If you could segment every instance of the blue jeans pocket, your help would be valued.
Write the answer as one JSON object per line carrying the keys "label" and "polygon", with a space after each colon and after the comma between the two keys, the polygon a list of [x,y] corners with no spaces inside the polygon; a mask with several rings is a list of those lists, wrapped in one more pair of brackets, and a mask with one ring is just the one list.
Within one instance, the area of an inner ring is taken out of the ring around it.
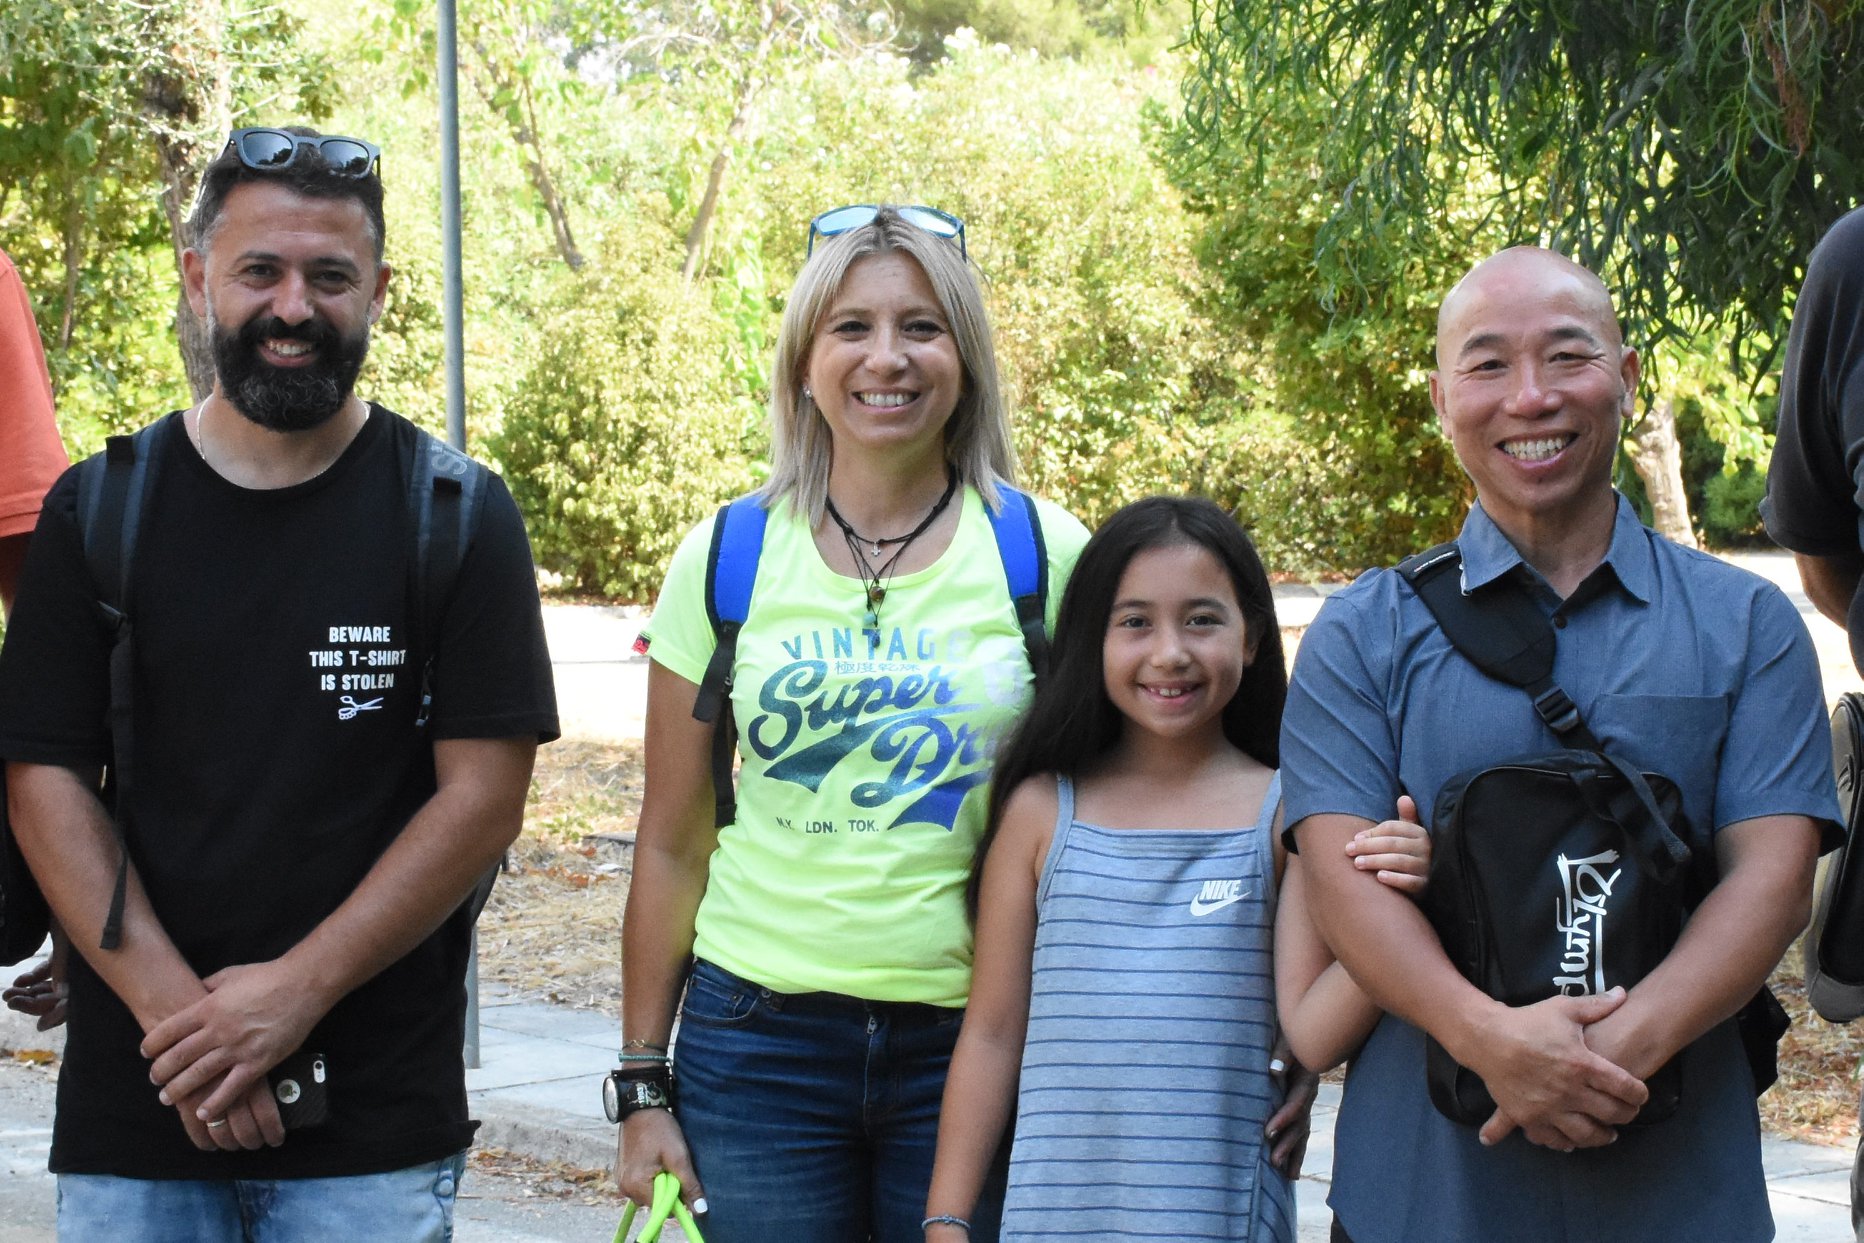
{"label": "blue jeans pocket", "polygon": [[706,961],[698,960],[688,978],[686,993],[681,1009],[681,1022],[731,1029],[747,1025],[754,1019],[767,995],[766,991]]}

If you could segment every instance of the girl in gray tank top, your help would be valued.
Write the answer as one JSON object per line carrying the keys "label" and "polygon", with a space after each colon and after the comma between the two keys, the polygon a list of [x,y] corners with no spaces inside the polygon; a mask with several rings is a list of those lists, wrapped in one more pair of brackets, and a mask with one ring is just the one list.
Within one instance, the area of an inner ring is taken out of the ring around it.
{"label": "girl in gray tank top", "polygon": [[[1060,608],[1051,669],[994,772],[989,825],[970,887],[977,946],[972,995],[948,1076],[926,1223],[928,1243],[962,1243],[966,1217],[1015,1112],[1004,1243],[1093,1239],[1289,1241],[1296,1231],[1292,1189],[1306,1141],[1315,1076],[1297,1065],[1281,1030],[1317,1064],[1333,1065],[1365,1039],[1379,1013],[1330,957],[1306,917],[1297,867],[1287,868],[1277,832],[1279,727],[1287,675],[1267,577],[1247,536],[1217,507],[1202,501],[1155,497],[1120,510],[1085,547]],[[1358,863],[1407,891],[1421,885],[1428,847],[1417,826],[1388,821],[1353,845]]]}

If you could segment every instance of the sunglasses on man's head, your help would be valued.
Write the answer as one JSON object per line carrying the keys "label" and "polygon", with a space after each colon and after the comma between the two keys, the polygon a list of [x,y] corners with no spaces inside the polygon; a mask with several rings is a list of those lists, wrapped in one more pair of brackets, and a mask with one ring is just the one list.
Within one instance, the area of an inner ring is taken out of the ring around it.
{"label": "sunglasses on man's head", "polygon": [[[810,255],[818,238],[826,239],[866,226],[875,220],[881,209],[878,205],[850,205],[820,213],[810,221],[806,255]],[[962,254],[967,258],[964,223],[958,217],[937,209],[924,206],[904,206],[891,209],[904,221],[936,236],[956,241]]]}
{"label": "sunglasses on man's head", "polygon": [[299,136],[280,129],[250,127],[233,130],[227,145],[236,151],[242,164],[256,171],[275,171],[290,165],[300,148],[314,148],[330,170],[340,176],[363,179],[376,170],[380,157],[380,149],[368,141],[342,136]]}

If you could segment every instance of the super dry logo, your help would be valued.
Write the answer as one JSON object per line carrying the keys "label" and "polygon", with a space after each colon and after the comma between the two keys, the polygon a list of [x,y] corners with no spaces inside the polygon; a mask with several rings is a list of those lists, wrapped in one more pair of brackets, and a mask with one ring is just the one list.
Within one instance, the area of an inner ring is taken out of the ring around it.
{"label": "super dry logo", "polygon": [[751,719],[744,735],[751,752],[766,763],[763,775],[817,792],[830,772],[853,756],[863,772],[880,774],[877,779],[856,783],[850,794],[855,808],[868,810],[891,806],[908,797],[913,801],[891,817],[890,827],[926,822],[951,830],[966,793],[988,777],[986,762],[993,742],[964,718],[982,704],[959,701],[960,692],[947,669],[935,663],[921,672],[869,675],[828,687],[829,661],[798,658],[769,677],[758,694],[759,715]]}

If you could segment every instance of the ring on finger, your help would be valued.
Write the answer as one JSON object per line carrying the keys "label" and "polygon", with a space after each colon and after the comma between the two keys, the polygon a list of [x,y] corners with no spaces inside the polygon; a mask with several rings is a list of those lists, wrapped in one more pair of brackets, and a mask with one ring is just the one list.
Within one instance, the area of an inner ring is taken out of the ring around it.
{"label": "ring on finger", "polygon": [[223,1117],[219,1119],[207,1121],[205,1125],[209,1129],[217,1129],[227,1125],[227,1119]]}

